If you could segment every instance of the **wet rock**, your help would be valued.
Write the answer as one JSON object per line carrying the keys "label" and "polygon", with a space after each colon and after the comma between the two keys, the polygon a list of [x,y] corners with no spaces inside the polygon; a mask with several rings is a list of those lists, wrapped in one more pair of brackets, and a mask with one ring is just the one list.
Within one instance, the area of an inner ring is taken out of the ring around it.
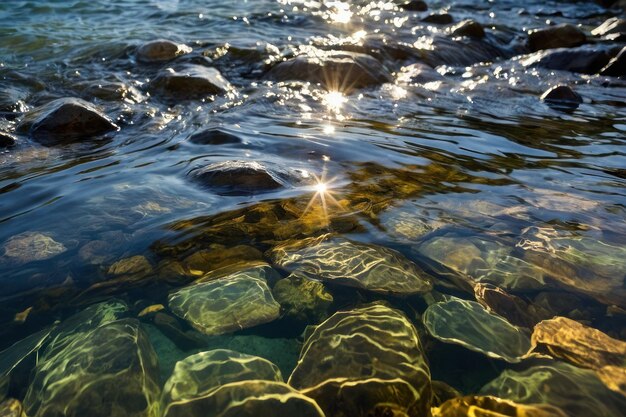
{"label": "wet rock", "polygon": [[11,398],[4,401],[0,404],[0,417],[26,417],[22,403],[19,400]]}
{"label": "wet rock", "polygon": [[75,98],[61,98],[50,102],[33,110],[27,114],[18,126],[19,131],[28,132],[31,138],[45,145],[52,145],[67,142],[74,142],[102,135],[119,130],[118,126],[113,123],[107,116],[91,104],[83,100]]}
{"label": "wet rock", "polygon": [[535,326],[532,336],[532,342],[535,349],[540,348],[546,349],[551,355],[565,360],[575,365],[598,370],[606,366],[616,366],[626,368],[626,342],[615,339],[598,330],[564,317],[557,317],[553,319],[542,321]]}
{"label": "wet rock", "polygon": [[611,49],[603,48],[596,46],[584,46],[582,47],[567,49],[560,49],[538,52],[522,58],[520,62],[527,67],[537,67],[555,70],[567,71],[586,74],[596,74],[609,63],[613,56]]}
{"label": "wet rock", "polygon": [[169,408],[176,408],[176,402],[183,403],[205,396],[221,386],[232,383],[250,380],[259,380],[279,382],[284,382],[278,367],[266,359],[229,350],[219,349],[194,354],[176,363],[172,374],[165,384],[163,394],[163,404],[166,416]]}
{"label": "wet rock", "polygon": [[495,397],[487,396],[466,396],[448,400],[439,407],[433,409],[433,417],[464,417],[468,416],[485,417],[515,417],[519,416],[534,417],[568,417],[565,413],[556,407],[542,404],[525,405]]}
{"label": "wet rock", "polygon": [[279,280],[272,289],[273,296],[281,306],[285,316],[297,322],[312,323],[319,323],[328,317],[328,310],[333,301],[333,296],[329,293],[321,282],[308,279],[291,273],[287,278]]}
{"label": "wet rock", "polygon": [[232,89],[231,85],[221,74],[217,69],[196,65],[190,64],[177,69],[169,68],[162,70],[150,83],[149,89],[156,93],[170,98],[184,100],[189,100],[209,98],[209,96],[222,94]]}
{"label": "wet rock", "polygon": [[78,254],[80,259],[87,264],[96,265],[102,265],[113,260],[115,256],[115,247],[112,242],[104,240],[94,240],[87,243],[81,247]]}
{"label": "wet rock", "polygon": [[529,328],[532,328],[537,322],[541,320],[535,313],[530,311],[530,305],[520,298],[510,294],[498,287],[491,284],[478,283],[474,288],[474,292],[476,299],[482,306],[495,313],[503,317],[513,325]]}
{"label": "wet rock", "polygon": [[489,357],[504,360],[511,363],[519,362],[529,351],[531,347],[530,339],[523,330],[512,325],[503,318],[484,309],[479,303],[453,298],[448,301],[431,304],[424,313],[422,318],[425,326],[431,335],[437,339],[447,343],[458,344],[476,352],[482,353]]}
{"label": "wet rock", "polygon": [[618,34],[626,34],[626,19],[621,18],[617,17],[611,17],[604,22],[599,26],[591,31],[591,34],[595,36],[602,36]]}
{"label": "wet rock", "polygon": [[0,148],[4,148],[11,147],[15,146],[17,142],[17,138],[13,135],[7,132],[4,132],[0,131]]}
{"label": "wet rock", "polygon": [[610,76],[621,77],[626,76],[626,46],[618,54],[618,55],[609,62],[600,72],[601,75]]}
{"label": "wet rock", "polygon": [[328,416],[350,416],[361,417],[377,415],[428,415],[431,397],[430,372],[415,328],[402,313],[380,304],[373,304],[362,307],[336,313],[314,329],[302,348],[300,360],[289,379],[289,384],[315,400]]}
{"label": "wet rock", "polygon": [[196,283],[178,290],[170,294],[168,298],[169,306],[173,313],[189,322],[194,327],[205,334],[216,335],[236,331],[272,321],[279,317],[280,306],[274,299],[265,281],[259,277],[258,267],[207,282]]}
{"label": "wet rock", "polygon": [[533,366],[521,372],[506,370],[497,378],[479,390],[481,395],[492,395],[524,404],[547,404],[561,409],[570,417],[584,417],[595,416],[609,417],[621,415],[626,407],[626,398],[608,389],[596,375],[593,371],[579,368],[563,363],[556,362],[550,365]]}
{"label": "wet rock", "polygon": [[193,349],[197,349],[205,346],[206,341],[202,339],[198,333],[192,330],[184,329],[178,319],[162,311],[160,311],[153,315],[153,323],[159,330],[162,333],[181,349],[185,351]]}
{"label": "wet rock", "polygon": [[62,243],[57,242],[48,234],[37,232],[25,232],[8,239],[3,246],[4,252],[4,256],[13,262],[21,264],[30,262],[46,260],[64,253],[67,249]]}
{"label": "wet rock", "polygon": [[27,110],[25,103],[29,96],[28,92],[22,89],[11,86],[3,86],[0,89],[0,113],[18,113],[23,112]]}
{"label": "wet rock", "polygon": [[433,380],[431,383],[432,389],[432,407],[438,407],[445,402],[454,398],[460,397],[463,395],[459,391],[446,383],[442,381]]}
{"label": "wet rock", "polygon": [[562,85],[553,87],[542,94],[541,99],[549,106],[557,110],[570,111],[575,110],[583,101],[582,97],[571,88],[567,86]]}
{"label": "wet rock", "polygon": [[422,19],[423,22],[437,24],[441,25],[445,25],[453,23],[454,19],[453,18],[450,14],[446,13],[434,13]]}
{"label": "wet rock", "polygon": [[120,82],[103,82],[96,85],[89,86],[83,91],[83,95],[88,98],[94,97],[103,100],[109,101],[128,100],[136,102],[141,101],[142,96],[138,89]]}
{"label": "wet rock", "polygon": [[582,45],[586,40],[586,35],[582,30],[575,26],[568,24],[560,24],[562,25],[553,26],[532,31],[528,37],[528,45],[531,51],[535,52],[539,50],[561,48],[569,48]]}
{"label": "wet rock", "polygon": [[428,10],[428,7],[426,3],[422,0],[413,0],[400,4],[400,8],[401,8],[408,11],[424,11]]}
{"label": "wet rock", "polygon": [[479,39],[467,37],[450,39],[450,37],[442,36],[435,36],[433,37],[415,41],[413,53],[417,55],[417,58],[433,68],[443,65],[458,66],[470,66],[480,62],[491,62],[501,58],[506,58],[515,53],[496,42],[485,39]]}
{"label": "wet rock", "polygon": [[210,249],[205,249],[195,252],[184,259],[182,263],[187,270],[193,275],[203,275],[208,272],[216,270],[240,262],[248,262],[261,261],[263,257],[262,253],[258,250],[250,246],[244,245],[239,245],[229,248],[224,247],[220,245],[211,245]]}
{"label": "wet rock", "polygon": [[189,138],[189,142],[200,145],[212,145],[235,144],[242,143],[242,139],[237,136],[220,129],[215,128],[211,129],[203,130],[194,134]]}
{"label": "wet rock", "polygon": [[445,81],[445,77],[440,74],[433,68],[427,65],[420,63],[416,63],[402,68],[401,72],[398,78],[401,81],[410,83],[425,84]]}
{"label": "wet rock", "polygon": [[429,292],[432,288],[432,281],[430,276],[413,263],[397,252],[381,246],[361,244],[330,235],[324,235],[317,238],[312,238],[285,244],[274,248],[269,254],[276,264],[289,271],[308,278],[367,290],[379,293],[400,296],[404,296]]}
{"label": "wet rock", "polygon": [[139,47],[136,52],[136,57],[139,62],[146,63],[161,63],[169,61],[177,57],[191,52],[193,50],[188,46],[183,44],[179,44],[169,40],[160,39],[146,43]]}
{"label": "wet rock", "polygon": [[616,366],[606,366],[602,368],[597,370],[596,369],[596,374],[608,388],[626,397],[626,367]]}
{"label": "wet rock", "polygon": [[280,382],[256,380],[251,380],[231,383],[217,387],[205,395],[190,400],[171,403],[165,411],[162,417],[280,417],[287,416],[310,417],[324,417],[324,414],[316,403],[285,384]]}
{"label": "wet rock", "polygon": [[157,357],[145,334],[136,320],[124,319],[104,324],[86,331],[69,334],[61,345],[51,344],[39,359],[31,384],[24,400],[25,409],[28,415],[33,417],[66,416],[124,416],[149,417],[156,416],[158,410],[157,401],[159,394]]}
{"label": "wet rock", "polygon": [[211,164],[199,169],[192,170],[190,174],[195,181],[214,190],[221,195],[246,195],[267,192],[286,187],[302,182],[303,178],[299,172],[269,164],[252,161],[233,160]]}
{"label": "wet rock", "polygon": [[132,257],[121,259],[123,260],[118,261],[109,267],[108,272],[109,275],[121,275],[144,274],[150,273],[152,270],[152,266],[148,260],[143,256],[137,255]]}
{"label": "wet rock", "polygon": [[278,81],[289,81],[296,80],[322,84],[327,90],[348,93],[353,89],[375,86],[392,81],[391,73],[377,60],[366,54],[344,51],[325,51],[318,49],[313,49],[307,53],[278,64],[271,69],[267,76],[271,79]]}
{"label": "wet rock", "polygon": [[485,37],[485,32],[483,26],[479,23],[473,20],[465,20],[448,29],[452,36],[465,36],[478,39]]}

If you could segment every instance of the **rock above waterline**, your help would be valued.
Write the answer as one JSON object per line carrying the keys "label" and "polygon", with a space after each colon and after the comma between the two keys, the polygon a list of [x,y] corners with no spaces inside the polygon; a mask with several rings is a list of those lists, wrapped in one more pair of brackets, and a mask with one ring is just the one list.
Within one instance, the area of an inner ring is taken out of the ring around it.
{"label": "rock above waterline", "polygon": [[453,18],[450,14],[446,13],[434,13],[422,19],[423,22],[436,24],[445,25],[453,23],[454,19]]}
{"label": "rock above waterline", "polygon": [[532,31],[528,37],[528,46],[533,52],[546,49],[564,48],[568,48],[582,45],[586,40],[586,36],[584,32],[577,27],[570,24],[562,24],[555,26],[549,27]]}
{"label": "rock above waterline", "polygon": [[12,147],[13,146],[17,143],[17,138],[13,135],[9,133],[0,131],[0,148]]}
{"label": "rock above waterline", "polygon": [[615,34],[619,34],[626,33],[626,19],[615,17],[613,17],[608,19],[599,26],[591,31],[591,34],[595,36],[603,36]]}
{"label": "rock above waterline", "polygon": [[567,110],[575,110],[583,101],[582,97],[571,88],[571,87],[562,85],[553,87],[548,90],[541,96],[541,100],[545,102],[549,106],[558,110],[562,109]]}
{"label": "rock above waterline", "polygon": [[59,98],[28,112],[17,128],[21,131],[28,132],[31,138],[45,145],[52,145],[67,142],[74,142],[102,135],[119,130],[118,126],[95,106],[81,99],[75,98]]}
{"label": "rock above waterline", "polygon": [[424,11],[428,10],[428,7],[426,3],[422,0],[413,0],[400,4],[400,9],[401,8],[408,11]]}
{"label": "rock above waterline", "polygon": [[429,414],[431,398],[430,371],[416,329],[402,313],[381,304],[373,304],[366,306],[336,313],[314,329],[303,346],[298,364],[289,379],[289,384],[315,400],[328,416],[420,416]]}
{"label": "rock above waterline", "polygon": [[65,252],[67,249],[63,244],[54,240],[50,235],[38,232],[26,232],[13,236],[7,240],[3,247],[4,251],[4,256],[10,260],[19,263],[23,263],[47,260]]}
{"label": "rock above waterline", "polygon": [[277,246],[270,252],[270,256],[277,265],[291,272],[305,277],[390,295],[405,296],[429,292],[432,288],[432,282],[431,277],[412,262],[396,251],[384,247],[353,242],[346,239],[327,235],[316,238],[312,238]]}
{"label": "rock above waterline", "polygon": [[169,306],[173,313],[189,322],[193,327],[208,335],[217,335],[231,332],[270,322],[278,318],[280,313],[280,306],[274,299],[264,279],[258,277],[265,272],[261,267],[242,271],[211,281],[192,284],[182,288],[170,294],[168,298]]}
{"label": "rock above waterline", "polygon": [[193,49],[186,45],[173,42],[169,40],[160,39],[146,43],[139,47],[136,52],[136,57],[139,62],[146,63],[161,63],[169,61],[177,57],[191,52]]}
{"label": "rock above waterline", "polygon": [[453,36],[465,36],[478,39],[485,37],[485,32],[483,26],[479,23],[473,20],[465,20],[448,29]]}
{"label": "rock above waterline", "polygon": [[535,53],[522,58],[520,62],[527,67],[537,67],[555,70],[568,71],[586,74],[596,74],[606,66],[611,60],[615,53],[610,49],[593,46],[584,46],[576,48],[548,50]]}
{"label": "rock above waterline", "polygon": [[296,80],[322,84],[327,90],[346,92],[355,89],[379,85],[392,81],[391,73],[377,60],[371,56],[361,53],[342,51],[325,51],[317,49],[278,64],[272,68],[268,74],[268,78],[278,81],[292,81]]}
{"label": "rock above waterline", "polygon": [[618,55],[609,62],[600,72],[601,75],[610,76],[626,76],[626,46],[618,53]]}
{"label": "rock above waterline", "polygon": [[232,89],[231,85],[221,74],[217,69],[191,64],[176,69],[172,68],[167,68],[161,71],[150,83],[150,90],[168,97],[179,99],[199,99],[206,98],[212,95],[222,94]]}

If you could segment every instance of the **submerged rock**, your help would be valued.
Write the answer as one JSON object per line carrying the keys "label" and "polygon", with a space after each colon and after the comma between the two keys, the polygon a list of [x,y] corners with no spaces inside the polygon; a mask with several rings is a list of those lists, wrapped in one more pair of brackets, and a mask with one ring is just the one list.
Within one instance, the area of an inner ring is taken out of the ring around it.
{"label": "submerged rock", "polygon": [[485,32],[483,26],[479,23],[473,20],[465,20],[452,27],[448,29],[452,36],[465,36],[479,39],[485,37]]}
{"label": "submerged rock", "polygon": [[50,235],[38,232],[25,232],[8,239],[3,246],[4,254],[9,260],[20,264],[29,262],[46,260],[52,258],[65,252],[67,249],[63,244],[55,241]]}
{"label": "submerged rock", "polygon": [[183,44],[179,44],[169,40],[159,39],[160,40],[151,41],[140,46],[136,52],[136,57],[139,62],[146,63],[161,63],[169,61],[177,57],[191,52],[193,49],[188,46]]}
{"label": "submerged rock", "polygon": [[532,31],[528,37],[528,47],[534,52],[545,49],[568,48],[582,45],[586,40],[586,36],[584,32],[577,27],[570,24],[560,24],[562,25],[553,26]]}
{"label": "submerged rock", "polygon": [[285,316],[299,322],[312,323],[319,323],[328,317],[328,310],[333,301],[333,295],[329,293],[321,282],[312,280],[295,274],[292,274],[286,278],[279,280],[272,289],[273,296],[281,306]]}
{"label": "submerged rock", "polygon": [[317,48],[304,54],[278,64],[272,68],[268,74],[269,78],[279,81],[287,81],[296,80],[322,84],[327,90],[346,92],[355,89],[378,85],[392,81],[391,74],[379,61],[368,55],[361,53],[342,51],[324,51]]}
{"label": "submerged rock", "polygon": [[327,416],[347,416],[362,417],[376,415],[398,415],[419,416],[428,414],[431,397],[430,371],[415,328],[402,313],[381,304],[374,304],[346,311],[337,312],[313,330],[303,346],[300,359],[289,380],[289,384],[299,389],[308,396],[316,400]]}
{"label": "submerged rock", "polygon": [[0,131],[0,148],[3,148],[15,146],[17,142],[17,138],[13,135],[7,132],[4,132]]}
{"label": "submerged rock", "polygon": [[570,362],[575,365],[598,370],[606,366],[616,366],[626,368],[626,342],[615,339],[596,329],[584,325],[565,317],[556,317],[556,318],[542,321],[535,326],[532,336],[532,342],[535,347],[545,348],[552,355]]}
{"label": "submerged rock", "polygon": [[217,69],[205,67],[200,65],[194,65],[190,64],[177,69],[169,68],[162,70],[150,83],[150,90],[168,97],[182,100],[191,99],[189,100],[207,98],[212,95],[222,94],[232,89],[231,85],[221,74]]}
{"label": "submerged rock", "polygon": [[478,283],[474,288],[474,292],[476,299],[482,306],[495,313],[503,317],[513,325],[529,328],[532,328],[537,322],[541,320],[536,312],[532,311],[532,307],[522,299],[508,293],[502,289],[491,284]]}
{"label": "submerged rock", "polygon": [[446,343],[458,344],[476,352],[482,353],[492,358],[504,360],[511,363],[519,362],[530,350],[531,344],[529,337],[520,329],[510,324],[503,318],[487,311],[478,303],[454,298],[448,301],[441,302],[430,305],[424,313],[423,318],[424,325],[432,336]]}
{"label": "submerged rock", "polygon": [[398,80],[410,83],[424,84],[445,81],[445,77],[440,74],[433,68],[425,64],[420,63],[416,63],[402,68],[400,75],[398,76]]}
{"label": "submerged rock", "polygon": [[600,75],[621,77],[626,75],[626,46],[600,71]]}
{"label": "submerged rock", "polygon": [[480,390],[480,395],[491,395],[525,404],[547,404],[561,409],[570,417],[611,417],[622,415],[626,407],[626,398],[608,389],[596,375],[593,371],[579,368],[563,363],[554,363],[550,365],[534,366],[520,372],[506,369],[499,377],[489,383]]}
{"label": "submerged rock", "polygon": [[212,145],[235,144],[242,143],[242,139],[237,136],[217,128],[213,128],[200,131],[190,136],[189,142],[196,144],[203,145]]}
{"label": "submerged rock", "polygon": [[102,135],[119,130],[118,126],[113,123],[111,119],[91,104],[78,98],[60,98],[37,108],[26,114],[18,127],[21,131],[28,132],[31,138],[45,145],[52,145],[65,142],[74,142]]}
{"label": "submerged rock", "polygon": [[236,331],[272,321],[279,317],[280,306],[274,299],[265,281],[258,277],[258,268],[253,268],[207,282],[196,283],[180,289],[170,294],[168,298],[169,306],[173,313],[189,322],[194,327],[207,335],[216,335]]}
{"label": "submerged rock", "polygon": [[432,417],[464,417],[468,416],[483,417],[516,417],[520,416],[529,417],[568,417],[565,413],[556,407],[543,404],[534,404],[528,405],[520,404],[495,397],[487,396],[466,396],[448,400],[439,407],[433,409]]}
{"label": "submerged rock", "polygon": [[108,272],[109,275],[121,275],[142,274],[146,274],[152,271],[152,266],[148,260],[143,256],[141,255],[137,255],[132,257],[122,259],[116,262],[109,267]]}
{"label": "submerged rock", "polygon": [[598,370],[596,370],[596,374],[608,388],[615,392],[619,393],[626,398],[626,367],[620,366],[606,366]]}
{"label": "submerged rock", "polygon": [[159,392],[157,356],[137,320],[124,319],[104,324],[86,331],[68,334],[62,344],[51,344],[39,359],[31,384],[24,400],[25,407],[28,415],[32,417],[75,416],[140,417],[152,417],[157,415],[158,409],[157,403]]}
{"label": "submerged rock", "polygon": [[548,90],[541,96],[541,100],[545,102],[549,106],[558,110],[575,110],[583,101],[582,97],[568,86],[561,85],[553,87]]}
{"label": "submerged rock", "polygon": [[267,192],[286,187],[290,187],[303,181],[304,177],[297,171],[283,168],[273,165],[252,161],[233,160],[211,164],[199,169],[192,170],[190,174],[196,182],[216,190],[219,195],[244,195]]}
{"label": "submerged rock", "polygon": [[19,400],[11,398],[4,401],[0,403],[0,417],[26,417],[22,403]]}
{"label": "submerged rock", "polygon": [[430,276],[413,263],[397,252],[384,247],[353,242],[343,238],[335,237],[331,235],[324,235],[317,238],[312,238],[285,244],[276,247],[269,253],[274,262],[283,268],[305,277],[390,295],[405,296],[429,292],[432,288],[432,281]]}

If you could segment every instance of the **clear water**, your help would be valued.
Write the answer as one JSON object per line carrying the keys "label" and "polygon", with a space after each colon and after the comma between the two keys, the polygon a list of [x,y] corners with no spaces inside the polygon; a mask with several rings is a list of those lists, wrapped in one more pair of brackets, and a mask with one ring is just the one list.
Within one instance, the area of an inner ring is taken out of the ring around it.
{"label": "clear water", "polygon": [[[487,63],[472,62],[462,47],[443,48],[445,82],[425,85],[397,82],[334,96],[318,85],[271,83],[264,75],[269,65],[312,43],[332,49],[347,40],[358,45],[362,37],[377,36],[378,55],[392,72],[416,61],[414,57],[394,56],[392,45],[428,45],[433,36],[446,36],[444,27],[419,22],[424,13],[403,11],[389,2],[375,2],[235,1],[120,0],[112,1],[0,1],[0,90],[17,96],[16,113],[3,112],[0,128],[12,131],[21,113],[59,97],[80,97],[99,105],[122,129],[108,139],[45,148],[22,134],[17,146],[0,152],[0,243],[27,232],[38,232],[63,245],[64,252],[46,259],[23,261],[5,254],[0,261],[0,347],[6,347],[97,302],[115,298],[124,300],[134,313],[151,304],[167,304],[167,294],[190,280],[160,279],[162,266],[205,249],[212,253],[208,269],[248,259],[271,261],[266,253],[278,244],[331,232],[362,242],[395,249],[434,276],[436,292],[473,300],[473,294],[444,278],[451,265],[423,254],[423,245],[442,235],[493,242],[512,251],[511,257],[541,264],[543,259],[557,259],[571,269],[547,261],[542,265],[556,285],[506,289],[532,304],[542,293],[575,300],[557,312],[624,339],[626,212],[626,84],[618,79],[523,67],[514,55],[527,29],[545,26],[548,22],[581,24],[588,31],[616,13],[592,4],[546,1],[430,1],[430,11],[449,10],[457,22],[470,17],[488,27],[488,40],[501,46],[506,56]],[[146,92],[146,84],[160,68],[136,63],[133,52],[142,43],[162,37],[192,46],[194,57],[207,56],[236,90],[213,100],[167,101]],[[317,190],[305,185],[239,196],[223,196],[190,180],[192,169],[226,160],[250,160],[303,170],[323,178],[337,205],[329,203],[326,214],[316,199],[305,214],[303,209]],[[147,319],[143,322],[160,357],[162,378],[167,378],[175,361],[194,351],[224,347],[269,356],[288,376],[296,361],[305,323],[283,320],[200,343],[184,352]],[[444,380],[466,394],[474,393],[509,365],[423,336],[438,347],[428,352],[433,378]],[[404,299],[330,286],[335,298],[332,311],[383,298],[415,319],[427,306],[420,297]],[[550,85],[572,84],[585,100],[574,113],[559,112],[543,104],[538,98]],[[143,255],[154,269],[140,278],[112,281],[109,268],[116,260]],[[241,138],[240,144],[198,145],[187,141],[193,133],[215,127]],[[125,98],[105,99],[94,96],[94,87],[112,82],[123,83],[130,91]],[[12,388],[14,397],[24,393],[26,385]]]}

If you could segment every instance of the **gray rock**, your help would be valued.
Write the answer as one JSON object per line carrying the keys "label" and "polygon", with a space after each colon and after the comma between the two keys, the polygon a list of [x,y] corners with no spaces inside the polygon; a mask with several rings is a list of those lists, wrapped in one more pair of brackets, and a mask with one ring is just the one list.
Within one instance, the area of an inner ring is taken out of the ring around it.
{"label": "gray rock", "polygon": [[400,5],[400,9],[401,8],[408,11],[424,11],[428,10],[428,6],[427,5],[424,1],[420,0],[412,0],[407,2]]}
{"label": "gray rock", "polygon": [[180,99],[198,99],[205,98],[211,95],[216,95],[224,93],[233,88],[230,84],[221,74],[217,69],[196,65],[186,65],[176,70],[172,68],[168,68],[160,72],[150,83],[150,90],[157,93],[173,98]]}
{"label": "gray rock", "polygon": [[453,36],[465,36],[479,39],[485,37],[485,32],[483,26],[479,23],[473,20],[465,20],[448,29]]}
{"label": "gray rock", "polygon": [[401,72],[398,78],[399,80],[411,83],[424,84],[434,82],[440,82],[445,81],[445,77],[438,73],[434,68],[422,63],[416,63],[402,68]]}
{"label": "gray rock", "polygon": [[75,142],[119,130],[118,126],[109,118],[92,104],[77,98],[61,98],[50,102],[27,113],[18,127],[20,131],[28,132],[33,139],[45,145],[51,145],[66,142]]}
{"label": "gray rock", "polygon": [[547,49],[564,48],[568,48],[582,45],[586,40],[586,35],[582,30],[575,26],[568,24],[563,24],[555,26],[549,27],[532,31],[528,37],[528,46],[533,51],[537,51]]}
{"label": "gray rock", "polygon": [[368,55],[360,53],[343,51],[325,51],[317,49],[308,53],[280,63],[273,67],[268,74],[268,78],[280,81],[288,81],[295,80],[319,83],[329,90],[346,92],[354,89],[383,84],[392,80],[391,74],[379,61]]}
{"label": "gray rock", "polygon": [[48,234],[36,232],[25,232],[18,235],[13,236],[7,240],[3,246],[4,252],[4,256],[8,259],[18,264],[50,259],[65,252],[67,249],[63,244],[56,241]]}
{"label": "gray rock", "polygon": [[454,19],[453,18],[450,14],[446,13],[434,13],[422,19],[423,22],[444,25],[453,23]]}
{"label": "gray rock", "polygon": [[626,75],[626,46],[618,54],[618,55],[609,62],[600,72],[600,75],[621,77]]}
{"label": "gray rock", "polygon": [[196,144],[203,145],[213,145],[234,144],[242,142],[241,138],[237,136],[220,129],[216,128],[209,129],[203,130],[193,134],[189,139],[189,142]]}
{"label": "gray rock", "polygon": [[143,63],[161,63],[169,61],[181,55],[187,54],[193,50],[187,45],[177,43],[167,40],[160,39],[144,44],[137,49],[136,56],[137,60]]}
{"label": "gray rock", "polygon": [[522,65],[529,67],[538,67],[555,70],[568,71],[587,74],[596,74],[609,63],[613,55],[611,49],[592,46],[584,46],[582,47],[567,49],[558,49],[538,52],[527,56],[521,59]]}
{"label": "gray rock", "polygon": [[553,87],[548,90],[541,96],[541,100],[545,102],[549,106],[559,110],[573,110],[583,103],[582,97],[571,88],[568,86],[561,85]]}

